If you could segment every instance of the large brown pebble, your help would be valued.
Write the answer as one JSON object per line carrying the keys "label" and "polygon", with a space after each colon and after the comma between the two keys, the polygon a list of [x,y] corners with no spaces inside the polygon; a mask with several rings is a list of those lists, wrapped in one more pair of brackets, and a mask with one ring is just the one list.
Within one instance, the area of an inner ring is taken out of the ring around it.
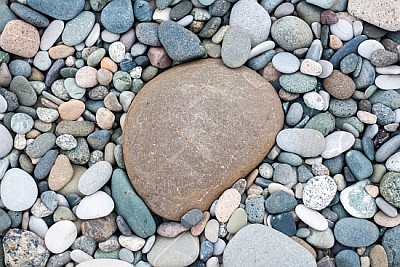
{"label": "large brown pebble", "polygon": [[71,164],[70,161],[67,156],[63,155],[59,155],[56,160],[52,168],[51,169],[48,180],[49,187],[50,189],[55,191],[59,190],[67,184],[71,179],[73,175],[73,169]]}
{"label": "large brown pebble", "polygon": [[85,110],[85,103],[79,100],[72,99],[67,102],[62,103],[58,108],[59,114],[60,112],[60,117],[64,120],[72,121],[76,120],[82,115]]}
{"label": "large brown pebble", "polygon": [[39,48],[40,42],[40,37],[37,29],[33,26],[21,20],[12,20],[6,24],[5,28],[0,37],[0,46],[3,50],[21,57],[30,58],[35,56]]}
{"label": "large brown pebble", "polygon": [[334,70],[330,76],[323,80],[323,85],[327,92],[334,97],[338,99],[347,99],[351,97],[354,92],[356,88],[354,81],[348,76],[337,70]]}
{"label": "large brown pebble", "polygon": [[101,218],[88,220],[83,221],[82,226],[81,224],[82,234],[89,236],[97,242],[102,242],[106,240],[111,237],[112,234],[116,232],[117,228],[116,220],[116,216],[114,212],[109,215]]}
{"label": "large brown pebble", "polygon": [[165,218],[178,221],[187,212],[192,209],[206,210],[221,193],[232,186],[237,180],[244,177],[258,165],[274,144],[276,135],[282,127],[284,117],[280,101],[273,87],[263,78],[255,72],[246,67],[231,69],[223,65],[222,60],[206,59],[180,65],[164,72],[146,84],[133,101],[127,115],[123,134],[124,157],[128,175],[135,188],[151,210]]}

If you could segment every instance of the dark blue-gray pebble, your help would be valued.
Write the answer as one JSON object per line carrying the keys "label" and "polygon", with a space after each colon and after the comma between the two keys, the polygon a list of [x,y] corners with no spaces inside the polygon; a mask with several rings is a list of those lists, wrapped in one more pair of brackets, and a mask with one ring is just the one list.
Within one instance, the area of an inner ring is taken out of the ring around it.
{"label": "dark blue-gray pebble", "polygon": [[354,176],[357,180],[362,180],[368,178],[373,172],[373,167],[371,162],[365,156],[362,152],[355,150],[351,150],[346,153],[345,157],[346,163],[349,168]]}
{"label": "dark blue-gray pebble", "polygon": [[91,100],[87,100],[85,103],[85,108],[90,111],[94,113],[96,113],[99,108],[104,107],[104,102],[102,101]]}
{"label": "dark blue-gray pebble", "polygon": [[47,152],[40,160],[36,166],[34,170],[34,177],[39,180],[41,180],[45,178],[49,175],[51,169],[55,162],[58,155],[58,150],[54,149]]}
{"label": "dark blue-gray pebble", "polygon": [[[134,61],[136,65],[140,66],[144,68],[150,65],[150,61],[148,57],[143,55],[141,56],[136,57]],[[132,83],[132,88],[134,88],[135,83],[135,79]],[[140,81],[138,78],[136,81]]]}
{"label": "dark blue-gray pebble", "polygon": [[300,165],[297,169],[297,177],[299,182],[304,183],[306,182],[313,177],[313,175],[309,168],[304,165]]}
{"label": "dark blue-gray pebble", "polygon": [[271,185],[272,181],[269,179],[267,179],[262,177],[258,177],[256,178],[254,183],[259,186],[265,188],[269,186],[270,183]]}
{"label": "dark blue-gray pebble", "polygon": [[196,260],[195,262],[188,266],[191,267],[206,267],[206,265],[203,261],[199,260]]}
{"label": "dark blue-gray pebble", "polygon": [[229,10],[231,6],[231,3],[225,0],[216,0],[214,3],[209,6],[209,10],[208,10],[211,16],[217,16],[221,17],[225,15]]}
{"label": "dark blue-gray pebble", "polygon": [[71,251],[65,251],[65,252],[58,254],[56,254],[50,257],[46,264],[46,267],[59,267],[64,266],[70,262],[71,260],[71,256],[70,258]]}
{"label": "dark blue-gray pebble", "polygon": [[16,94],[10,91],[0,87],[0,95],[2,95],[6,101],[7,103],[7,112],[13,111],[17,109],[19,106],[18,98],[17,98]]}
{"label": "dark blue-gray pebble", "polygon": [[375,156],[375,149],[374,144],[372,139],[366,136],[364,136],[361,141],[362,143],[362,148],[366,157],[370,160],[374,160]]}
{"label": "dark blue-gray pebble", "polygon": [[46,191],[42,193],[40,197],[42,201],[46,206],[47,208],[51,210],[55,210],[57,208],[58,204],[58,198],[56,192],[52,191]]}
{"label": "dark blue-gray pebble", "polygon": [[252,223],[262,223],[263,221],[265,208],[264,207],[264,198],[260,195],[255,195],[257,196],[252,196],[247,202],[245,208],[246,214],[247,212],[248,221]]}
{"label": "dark blue-gray pebble", "polygon": [[81,197],[78,195],[74,193],[70,194],[68,194],[65,196],[70,206],[73,207],[77,205],[81,202]]}
{"label": "dark blue-gray pebble", "polygon": [[156,6],[157,8],[162,10],[169,6],[172,2],[174,0],[156,0]]}
{"label": "dark blue-gray pebble", "polygon": [[342,250],[336,255],[335,260],[336,266],[351,267],[360,267],[360,260],[358,255],[355,251],[351,250]]}
{"label": "dark blue-gray pebble", "polygon": [[203,215],[202,211],[198,209],[194,209],[187,212],[187,213],[183,215],[181,219],[181,223],[184,227],[189,228],[193,227],[195,225],[202,219]]}
{"label": "dark blue-gray pebble", "polygon": [[342,73],[347,74],[354,72],[357,66],[358,61],[358,57],[357,54],[353,53],[351,53],[343,58],[340,62],[340,71],[341,69]]}
{"label": "dark blue-gray pebble", "polygon": [[372,105],[372,113],[376,115],[377,117],[377,123],[380,125],[386,125],[394,122],[396,118],[395,112],[391,109],[388,107],[380,103],[379,103]]}
{"label": "dark blue-gray pebble", "polygon": [[277,159],[279,162],[288,164],[292,166],[300,166],[302,163],[302,158],[296,154],[287,152],[281,152],[278,157]]}
{"label": "dark blue-gray pebble", "polygon": [[297,203],[296,199],[291,195],[283,191],[277,191],[269,196],[265,201],[265,209],[266,209],[268,213],[274,214],[288,212],[292,210],[296,207]]}
{"label": "dark blue-gray pebble", "polygon": [[110,139],[111,135],[111,132],[107,130],[99,130],[90,134],[87,138],[88,143],[90,146],[92,148],[96,150],[103,150],[106,145]]}
{"label": "dark blue-gray pebble", "polygon": [[4,233],[11,225],[11,220],[9,216],[4,210],[0,208],[0,233]]}
{"label": "dark blue-gray pebble", "polygon": [[122,71],[128,72],[129,71],[136,67],[136,63],[133,61],[129,59],[126,59],[122,60],[119,64],[121,72]]}
{"label": "dark blue-gray pebble", "polygon": [[202,29],[199,34],[199,38],[200,37],[205,39],[210,38],[216,33],[220,26],[222,22],[221,18],[217,17],[214,17],[209,20],[208,20]]}
{"label": "dark blue-gray pebble", "polygon": [[134,14],[136,19],[141,22],[151,21],[152,19],[153,12],[153,8],[151,4],[148,2],[144,0],[136,0],[134,3]]}
{"label": "dark blue-gray pebble", "polygon": [[190,1],[184,1],[180,2],[171,9],[170,13],[170,17],[173,21],[177,21],[181,19],[187,15],[192,11],[193,5]]}
{"label": "dark blue-gray pebble", "polygon": [[336,52],[330,59],[329,61],[333,64],[334,68],[334,69],[338,69],[340,64],[340,62],[343,58],[351,53],[357,53],[358,47],[360,43],[368,39],[368,37],[364,35],[359,35],[346,43],[338,50]]}
{"label": "dark blue-gray pebble", "polygon": [[120,232],[125,236],[129,236],[133,235],[133,234],[129,226],[126,222],[124,218],[120,215],[118,215],[116,219],[117,226]]}
{"label": "dark blue-gray pebble", "polygon": [[345,118],[349,117],[353,115],[357,112],[357,104],[353,99],[349,98],[344,100],[332,99],[331,100],[329,104],[329,110],[334,116],[338,117]]}
{"label": "dark blue-gray pebble", "polygon": [[[200,40],[194,33],[183,27],[171,21],[166,21],[160,24],[158,34],[161,42],[170,58],[175,61],[182,62],[202,57],[206,52],[206,51]],[[185,42],[180,41],[185,39]]]}
{"label": "dark blue-gray pebble", "polygon": [[142,43],[151,46],[159,46],[161,45],[158,34],[159,24],[154,22],[144,22],[137,24],[137,25],[135,30],[137,39]]}
{"label": "dark blue-gray pebble", "polygon": [[26,78],[27,78],[31,75],[32,69],[29,63],[23,60],[17,59],[13,60],[9,63],[9,70],[13,77],[14,76],[22,76]]}
{"label": "dark blue-gray pebble", "polygon": [[59,59],[55,61],[50,68],[47,73],[45,81],[45,85],[48,87],[52,87],[51,86],[58,78],[60,74],[60,70],[65,66],[65,63],[63,59]]}
{"label": "dark blue-gray pebble", "polygon": [[251,59],[247,62],[248,67],[249,67],[254,70],[259,70],[265,67],[271,61],[275,54],[275,52],[274,50],[270,50],[263,53],[262,54]]}
{"label": "dark blue-gray pebble", "polygon": [[13,3],[10,5],[10,9],[19,17],[23,20],[37,27],[43,28],[48,26],[50,22],[49,22],[48,18],[44,16],[38,12],[26,6],[19,3]]}
{"label": "dark blue-gray pebble", "polygon": [[96,241],[94,239],[87,235],[82,235],[75,240],[71,247],[73,250],[78,249],[79,249],[92,256],[94,253],[97,247]]}
{"label": "dark blue-gray pebble", "polygon": [[377,226],[373,223],[365,219],[355,218],[351,217],[341,219],[335,224],[334,231],[334,235],[336,240],[340,243],[346,246],[353,247],[359,247],[368,246],[374,243],[378,239],[379,235],[379,231]]}
{"label": "dark blue-gray pebble", "polygon": [[382,241],[382,245],[384,248],[387,254],[388,258],[389,266],[400,266],[400,252],[399,254],[400,248],[400,226],[396,226],[396,227],[387,230],[384,235]]}
{"label": "dark blue-gray pebble", "polygon": [[323,163],[329,170],[331,175],[333,176],[334,175],[341,173],[343,169],[345,161],[344,159],[344,155],[342,154],[340,155],[330,159],[324,160]]}
{"label": "dark blue-gray pebble", "polygon": [[[17,18],[15,15],[9,8],[5,1],[0,1],[0,15],[1,13],[0,20],[0,32],[2,32],[3,31],[5,26],[8,22]],[[0,63],[2,63],[2,61],[0,58]],[[0,57],[1,59],[1,55]]]}
{"label": "dark blue-gray pebble", "polygon": [[285,213],[279,214],[272,217],[271,222],[271,227],[278,231],[279,231],[288,236],[293,236],[297,233],[295,221],[291,212],[287,212]]}
{"label": "dark blue-gray pebble", "polygon": [[103,9],[101,13],[100,20],[103,26],[109,31],[113,33],[120,34],[125,32],[129,30],[132,26],[134,22],[134,17],[132,4],[131,0],[113,0]]}
{"label": "dark blue-gray pebble", "polygon": [[360,73],[354,80],[356,87],[356,89],[365,89],[371,85],[373,85],[375,80],[376,73],[375,71],[375,67],[371,64],[369,60],[363,59],[361,68]]}
{"label": "dark blue-gray pebble", "polygon": [[50,0],[27,0],[27,5],[37,11],[44,14],[56,19],[65,20],[70,20],[79,14],[83,9],[85,4],[85,0],[56,0],[58,1]]}
{"label": "dark blue-gray pebble", "polygon": [[199,259],[205,262],[206,261],[210,258],[212,257],[213,251],[213,243],[208,240],[204,240],[201,244],[200,248],[200,252]]}

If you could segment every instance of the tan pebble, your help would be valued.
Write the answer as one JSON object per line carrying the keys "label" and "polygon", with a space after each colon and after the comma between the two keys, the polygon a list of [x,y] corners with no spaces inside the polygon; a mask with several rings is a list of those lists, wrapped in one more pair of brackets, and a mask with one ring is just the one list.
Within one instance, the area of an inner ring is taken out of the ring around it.
{"label": "tan pebble", "polygon": [[105,148],[104,156],[104,160],[108,162],[112,165],[116,164],[115,163],[115,159],[114,154],[115,144],[113,143],[108,143]]}
{"label": "tan pebble", "polygon": [[113,74],[112,73],[112,72],[104,68],[102,68],[97,71],[97,79],[100,85],[108,86],[112,81]]}
{"label": "tan pebble", "polygon": [[303,191],[304,187],[302,183],[298,183],[295,187],[295,197],[298,199],[302,199],[303,197]]}
{"label": "tan pebble", "polygon": [[370,261],[371,265],[371,267],[388,267],[388,261],[387,254],[383,246],[379,245],[374,245],[371,250],[369,254]]}
{"label": "tan pebble", "polygon": [[193,32],[193,33],[197,33],[200,32],[204,25],[204,21],[193,21],[189,26],[189,30]]}
{"label": "tan pebble", "polygon": [[271,149],[267,155],[267,158],[271,160],[275,160],[279,155],[281,151],[281,150],[277,145],[273,145],[275,146]]}
{"label": "tan pebble", "polygon": [[253,195],[261,195],[263,191],[263,188],[257,185],[253,184],[254,185],[251,185],[247,191],[247,194],[248,196]]}
{"label": "tan pebble", "polygon": [[32,130],[27,133],[26,133],[25,137],[28,139],[34,139],[38,137],[41,133],[41,132],[36,129],[32,129]]}
{"label": "tan pebble", "polygon": [[32,67],[31,75],[28,78],[29,81],[43,81],[45,80],[45,76],[41,71],[36,68]]}
{"label": "tan pebble", "polygon": [[113,93],[109,93],[104,99],[104,104],[106,108],[112,111],[117,111],[115,112],[122,111],[122,107],[118,100],[117,96]]}
{"label": "tan pebble", "polygon": [[112,60],[108,57],[104,57],[101,61],[100,65],[102,69],[103,68],[106,69],[114,73],[117,71],[118,71],[118,65]]}
{"label": "tan pebble", "polygon": [[312,76],[319,76],[322,72],[322,66],[317,62],[313,60],[309,59],[304,59],[302,62],[300,69],[300,71],[304,74]]}
{"label": "tan pebble", "polygon": [[216,218],[221,222],[227,222],[234,211],[239,205],[241,200],[241,196],[239,192],[237,190],[233,189],[228,189],[221,195],[216,206],[215,215],[216,213]]}
{"label": "tan pebble", "polygon": [[230,25],[225,25],[221,27],[220,27],[217,32],[213,35],[212,39],[211,39],[214,44],[218,44],[222,42],[225,34],[229,29],[230,27]]}
{"label": "tan pebble", "polygon": [[376,198],[379,194],[379,187],[375,185],[366,185],[365,188],[366,192],[374,198]]}
{"label": "tan pebble", "polygon": [[25,135],[23,134],[16,134],[14,140],[14,148],[18,150],[22,150],[26,148],[27,142],[25,138]]}
{"label": "tan pebble", "polygon": [[377,117],[376,115],[366,111],[359,110],[358,112],[357,110],[357,118],[362,122],[368,124],[375,124],[377,121]]}
{"label": "tan pebble", "polygon": [[213,243],[217,242],[218,238],[219,227],[219,223],[217,220],[213,219],[207,223],[207,224],[205,228],[205,236],[209,241]]}
{"label": "tan pebble", "polygon": [[329,47],[334,50],[338,50],[339,49],[343,46],[343,42],[336,36],[334,35],[330,35],[329,42]]}
{"label": "tan pebble", "polygon": [[179,234],[189,230],[188,228],[184,227],[181,223],[175,222],[164,222],[159,225],[157,229],[157,233],[161,236],[171,238],[178,236]]}
{"label": "tan pebble", "polygon": [[2,33],[0,36],[0,46],[4,51],[26,58],[30,58],[35,56],[39,48],[40,42],[40,37],[38,31],[35,27],[24,21],[20,20],[12,20],[6,24]]}
{"label": "tan pebble", "polygon": [[364,257],[360,257],[360,267],[368,267],[372,266],[370,264],[370,258],[367,256],[362,256]]}
{"label": "tan pebble", "polygon": [[399,214],[395,217],[390,217],[381,211],[380,211],[376,213],[373,218],[375,223],[378,225],[385,227],[394,227],[400,225],[400,214]]}
{"label": "tan pebble", "polygon": [[297,99],[300,95],[301,94],[293,93],[289,92],[285,90],[282,87],[280,90],[279,88],[278,94],[280,98],[281,99],[285,101],[291,101]]}
{"label": "tan pebble", "polygon": [[139,251],[145,244],[146,240],[137,236],[131,235],[133,236],[126,236],[120,235],[122,236],[119,236],[118,240],[122,247],[124,247],[132,251]]}
{"label": "tan pebble", "polygon": [[72,47],[64,45],[56,45],[58,46],[51,47],[49,50],[49,54],[50,58],[54,60],[59,59],[63,59],[68,57],[74,55],[75,51],[76,50]]}
{"label": "tan pebble", "polygon": [[315,259],[317,258],[317,254],[313,247],[305,241],[302,239],[295,236],[290,237],[296,242],[302,246],[310,252]]}
{"label": "tan pebble", "polygon": [[85,103],[79,100],[72,99],[67,102],[62,103],[58,108],[59,114],[60,112],[60,117],[64,120],[72,121],[76,120],[82,115],[85,110]]}
{"label": "tan pebble", "polygon": [[255,169],[251,172],[250,172],[246,178],[247,186],[246,184],[246,189],[247,189],[253,184],[259,173],[259,171],[257,167],[256,169]]}
{"label": "tan pebble", "polygon": [[59,190],[65,186],[71,179],[74,173],[72,166],[67,156],[63,155],[59,155],[56,160],[52,168],[51,169],[48,180],[49,187],[50,189],[55,191]]}
{"label": "tan pebble", "polygon": [[210,213],[208,211],[204,211],[203,214],[202,219],[194,226],[190,229],[192,235],[194,236],[198,236],[203,232],[210,217]]}
{"label": "tan pebble", "polygon": [[97,77],[97,71],[95,68],[88,66],[84,66],[86,67],[83,67],[77,71],[75,79],[76,79],[76,84],[81,87],[84,88],[90,88],[95,86],[98,84]]}
{"label": "tan pebble", "polygon": [[278,191],[283,191],[293,196],[294,196],[294,192],[290,189],[283,185],[278,183],[272,183],[268,186],[268,190],[270,194],[272,194]]}
{"label": "tan pebble", "polygon": [[63,195],[73,194],[71,193],[77,194],[82,197],[83,196],[84,196],[79,190],[78,186],[80,177],[81,177],[83,173],[87,170],[85,167],[78,165],[72,165],[73,171],[73,175],[70,181],[61,189],[57,192]]}
{"label": "tan pebble", "polygon": [[111,111],[106,108],[104,108],[102,107],[98,109],[96,113],[96,121],[98,125],[101,129],[107,130],[111,129],[115,120],[115,116]]}

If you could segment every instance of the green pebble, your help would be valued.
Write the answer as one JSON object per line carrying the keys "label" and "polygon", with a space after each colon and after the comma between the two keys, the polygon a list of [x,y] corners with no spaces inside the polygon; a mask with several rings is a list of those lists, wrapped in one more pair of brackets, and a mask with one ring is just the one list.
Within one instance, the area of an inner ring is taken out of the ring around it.
{"label": "green pebble", "polygon": [[118,71],[114,74],[113,79],[113,84],[116,89],[121,92],[124,91],[131,90],[132,80],[130,76],[127,72],[122,71]]}
{"label": "green pebble", "polygon": [[323,113],[320,113],[312,117],[305,126],[304,128],[313,129],[314,129],[322,133],[324,137],[326,136],[335,129],[335,118],[331,113],[327,112]]}
{"label": "green pebble", "polygon": [[283,74],[279,79],[279,81],[282,87],[287,91],[293,93],[304,93],[309,92],[315,89],[317,85],[317,81],[316,77],[306,75],[300,72],[295,72],[297,73],[289,74]]}

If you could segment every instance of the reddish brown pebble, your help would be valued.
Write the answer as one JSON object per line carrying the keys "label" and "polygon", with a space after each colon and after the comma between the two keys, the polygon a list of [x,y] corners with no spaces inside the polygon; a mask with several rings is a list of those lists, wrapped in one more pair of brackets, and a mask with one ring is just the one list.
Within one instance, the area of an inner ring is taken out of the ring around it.
{"label": "reddish brown pebble", "polygon": [[181,223],[175,222],[165,222],[161,224],[160,224],[157,229],[157,233],[161,236],[171,238],[178,236],[181,233],[189,230],[189,229],[184,227]]}
{"label": "reddish brown pebble", "polygon": [[180,65],[164,72],[146,84],[133,101],[127,115],[123,133],[124,158],[128,174],[137,192],[153,212],[165,218],[178,221],[187,212],[192,209],[206,210],[216,198],[239,179],[244,177],[259,164],[274,144],[276,135],[282,127],[284,117],[280,101],[273,87],[263,78],[255,72],[246,67],[231,69],[223,65],[222,60],[206,59]]}
{"label": "reddish brown pebble", "polygon": [[158,47],[151,47],[148,52],[147,54],[151,64],[152,65],[155,67],[160,68],[166,68],[172,65],[172,61],[171,59],[166,52],[164,48]]}
{"label": "reddish brown pebble", "polygon": [[14,54],[21,57],[30,58],[35,56],[39,48],[40,42],[40,37],[37,29],[33,26],[21,20],[12,20],[6,24],[5,28],[0,37],[0,47],[7,52]]}
{"label": "reddish brown pebble", "polygon": [[59,190],[67,184],[71,179],[73,175],[73,169],[71,164],[70,161],[67,156],[63,155],[59,155],[56,160],[52,168],[51,169],[48,180],[49,187],[50,189],[55,191]]}
{"label": "reddish brown pebble", "polygon": [[203,212],[203,216],[201,220],[196,225],[191,228],[191,234],[194,236],[199,236],[204,230],[206,226],[208,221],[210,218],[210,213],[208,211],[204,211],[206,212]]}
{"label": "reddish brown pebble", "polygon": [[330,10],[324,10],[321,14],[321,24],[331,25],[337,23],[339,19],[337,15],[334,11]]}
{"label": "reddish brown pebble", "polygon": [[331,75],[327,78],[323,80],[323,85],[327,92],[334,97],[338,99],[347,99],[351,97],[354,92],[356,88],[354,81],[348,76],[337,70],[334,70]]}

